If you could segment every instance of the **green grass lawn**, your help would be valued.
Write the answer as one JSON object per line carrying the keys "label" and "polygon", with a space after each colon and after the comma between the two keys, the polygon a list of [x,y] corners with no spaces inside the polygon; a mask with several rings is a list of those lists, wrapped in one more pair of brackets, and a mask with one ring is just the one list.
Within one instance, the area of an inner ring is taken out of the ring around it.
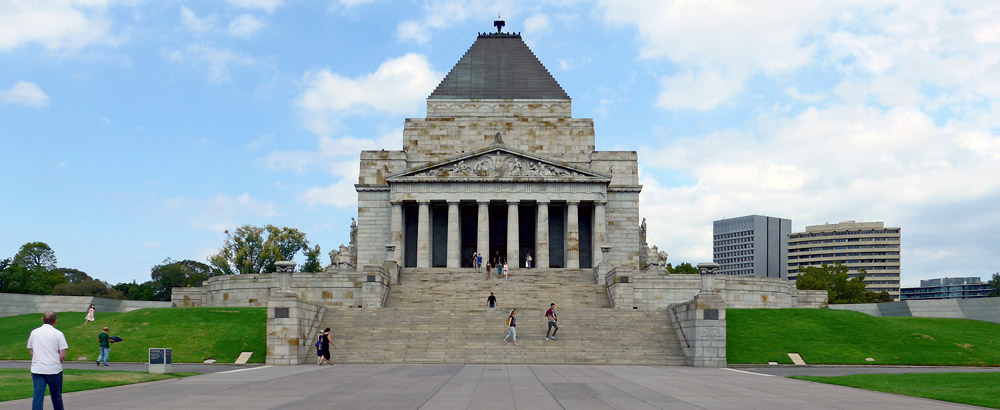
{"label": "green grass lawn", "polygon": [[[904,317],[876,317],[857,312],[822,309],[727,309],[727,359],[730,364],[762,364],[772,361],[784,364],[792,364],[786,353],[799,353],[808,364],[951,365],[1000,366],[1000,324],[971,320]],[[865,361],[870,357],[874,362]]]}
{"label": "green grass lawn", "polygon": [[[64,369],[63,392],[67,393],[130,384],[181,377],[192,376],[200,373],[190,372],[162,374],[152,374],[137,372],[86,370]],[[0,369],[0,402],[33,397],[33,383],[29,369]]]}
{"label": "green grass lawn", "polygon": [[[111,344],[111,361],[146,362],[150,347],[171,347],[174,362],[200,362],[211,357],[221,363],[233,363],[242,351],[253,352],[250,363],[263,363],[266,355],[266,308],[165,308],[160,309],[143,309],[125,313],[96,313],[96,322],[82,325],[85,314],[76,312],[60,313],[56,327],[65,333],[69,347],[66,360],[76,360],[81,356],[94,361],[99,353],[97,337],[105,325],[111,328],[111,335],[121,337],[124,342]],[[0,359],[31,359],[25,344],[31,330],[41,325],[41,313],[0,318]]]}
{"label": "green grass lawn", "polygon": [[1000,373],[991,372],[989,373],[929,373],[852,375],[831,377],[795,376],[791,378],[905,395],[1000,409],[1000,396],[995,392],[1000,384]]}

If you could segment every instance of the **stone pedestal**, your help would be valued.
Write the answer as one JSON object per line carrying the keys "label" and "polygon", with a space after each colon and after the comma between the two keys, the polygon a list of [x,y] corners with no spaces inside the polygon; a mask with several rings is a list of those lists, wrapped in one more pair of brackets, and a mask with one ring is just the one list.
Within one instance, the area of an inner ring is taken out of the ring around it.
{"label": "stone pedestal", "polygon": [[682,346],[687,356],[689,365],[695,367],[727,367],[726,350],[726,304],[720,293],[715,287],[715,275],[719,265],[714,263],[702,263],[698,265],[701,274],[702,290],[691,301],[670,306],[671,316],[674,327],[682,341]]}
{"label": "stone pedestal", "polygon": [[267,334],[266,346],[267,350],[265,362],[269,365],[296,365],[304,363],[310,352],[315,355],[313,345],[314,339],[318,337],[318,328],[327,309],[321,305],[303,301],[294,293],[273,292],[268,301],[266,330]]}

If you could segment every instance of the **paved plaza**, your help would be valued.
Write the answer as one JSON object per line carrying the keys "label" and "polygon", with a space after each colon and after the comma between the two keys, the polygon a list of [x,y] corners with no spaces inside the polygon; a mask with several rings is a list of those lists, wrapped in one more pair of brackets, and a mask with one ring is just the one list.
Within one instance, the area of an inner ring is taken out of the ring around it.
{"label": "paved plaza", "polygon": [[[943,409],[969,409],[974,407],[802,381],[756,373],[749,369],[726,369],[679,367],[566,365],[337,365],[313,366],[252,367],[179,379],[65,394],[66,408],[81,409],[385,409],[772,409],[896,409],[900,410]],[[30,399],[0,403],[0,409],[21,409],[30,407]]]}

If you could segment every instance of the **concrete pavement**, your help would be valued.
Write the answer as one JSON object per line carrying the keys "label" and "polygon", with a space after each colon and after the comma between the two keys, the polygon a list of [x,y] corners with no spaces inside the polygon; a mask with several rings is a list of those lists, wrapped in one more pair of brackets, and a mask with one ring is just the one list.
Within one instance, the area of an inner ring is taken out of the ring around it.
{"label": "concrete pavement", "polygon": [[[100,370],[133,371],[144,372],[148,371],[148,363],[122,362],[110,362],[108,367],[98,366],[92,361],[82,362],[74,361],[72,362],[64,362],[63,367],[69,369]],[[262,366],[262,364],[236,365],[232,364],[175,363],[173,366],[173,372],[185,372],[214,373],[245,368]],[[30,369],[30,361],[22,360],[6,360],[0,362],[0,368]]]}
{"label": "concrete pavement", "polygon": [[[711,409],[859,409],[913,410],[968,409],[974,407],[802,381],[750,372],[743,369],[722,369],[679,367],[570,365],[354,365],[304,366],[257,367],[156,382],[66,394],[64,398],[68,408],[81,409],[312,409]],[[0,403],[0,409],[21,409],[30,406],[29,399]]]}

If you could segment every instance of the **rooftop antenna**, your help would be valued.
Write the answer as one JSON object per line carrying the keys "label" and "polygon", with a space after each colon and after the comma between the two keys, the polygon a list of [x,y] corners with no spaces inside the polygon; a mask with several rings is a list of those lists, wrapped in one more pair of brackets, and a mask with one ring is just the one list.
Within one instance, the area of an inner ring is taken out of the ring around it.
{"label": "rooftop antenna", "polygon": [[497,34],[502,34],[501,29],[505,26],[505,22],[501,19],[501,15],[498,11],[498,19],[494,21],[493,25],[497,28]]}

